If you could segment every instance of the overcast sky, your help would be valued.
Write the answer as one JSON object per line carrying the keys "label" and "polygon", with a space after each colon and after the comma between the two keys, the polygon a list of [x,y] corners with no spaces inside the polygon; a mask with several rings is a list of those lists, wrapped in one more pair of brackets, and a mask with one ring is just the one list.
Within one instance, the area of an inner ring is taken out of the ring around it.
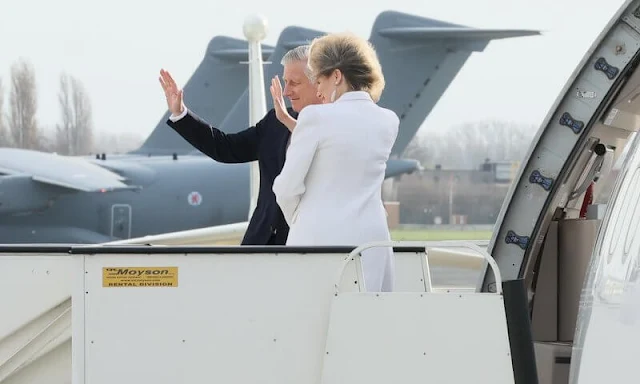
{"label": "overcast sky", "polygon": [[180,84],[184,84],[201,61],[208,42],[215,34],[242,38],[242,21],[251,13],[262,13],[269,20],[269,34],[265,42],[274,45],[281,30],[291,24],[329,32],[347,30],[368,38],[375,17],[382,11],[395,10],[475,27],[533,29],[543,30],[544,36],[493,41],[484,52],[473,54],[422,126],[421,134],[465,122],[490,119],[508,120],[539,125],[577,64],[605,25],[623,2],[619,0],[441,0],[371,0],[367,2],[328,0],[316,3],[304,3],[281,0],[233,2],[193,0],[170,1],[114,0],[100,2],[83,0],[19,0],[3,6],[0,27],[0,74],[7,100],[10,66],[17,57],[26,57],[35,65],[39,94],[39,120],[43,126],[53,127],[59,119],[57,99],[59,73],[66,71],[83,81],[91,96],[96,129],[102,131],[128,131],[147,136],[167,108],[157,78],[159,69],[163,67],[171,71]]}

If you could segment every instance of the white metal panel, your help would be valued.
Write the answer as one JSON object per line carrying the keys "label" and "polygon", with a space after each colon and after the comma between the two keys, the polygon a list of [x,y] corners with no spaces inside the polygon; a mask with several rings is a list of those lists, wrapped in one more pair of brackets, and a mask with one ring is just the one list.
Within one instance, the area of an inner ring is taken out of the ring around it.
{"label": "white metal panel", "polygon": [[70,277],[72,272],[71,257],[67,255],[34,255],[30,254],[12,255],[0,254],[0,314],[0,340],[5,338],[26,324],[32,321],[67,299],[71,291]]}
{"label": "white metal panel", "polygon": [[503,299],[501,295],[474,293],[459,294],[381,293],[340,293],[333,300],[322,374],[322,384],[339,384],[364,383],[368,384],[413,383],[473,383],[477,382],[497,384],[514,382]]}
{"label": "white metal panel", "polygon": [[[71,375],[70,356],[60,356],[71,353],[69,348],[59,349],[60,343],[69,343],[71,322],[69,311],[69,304],[73,306],[73,323],[84,324],[84,297],[75,297],[72,304],[70,297],[74,282],[78,292],[84,291],[84,276],[75,272],[84,270],[84,262],[82,258],[74,260],[67,254],[29,254],[11,255],[3,254],[0,259],[0,302],[3,306],[3,315],[0,319],[0,382],[21,382],[22,378],[29,378],[38,381],[36,376],[48,377],[51,384],[66,383]],[[396,262],[397,290],[402,291],[425,291],[424,271],[426,259],[423,252],[418,253],[396,253]],[[482,260],[482,256],[454,249],[437,247],[429,249],[429,260],[436,259],[437,264],[458,266],[456,260],[465,258]],[[76,333],[73,342],[75,355],[82,356],[85,346],[83,333]],[[84,378],[84,365],[79,365],[74,371],[74,376]],[[65,375],[59,375],[60,371],[64,371]],[[348,282],[355,286],[354,281]]]}
{"label": "white metal panel", "polygon": [[[213,255],[194,254],[184,255],[108,255],[85,256],[85,268],[77,273],[84,276],[84,288],[79,284],[73,294],[74,306],[84,301],[84,318],[74,317],[74,336],[84,337],[84,351],[79,347],[73,351],[76,368],[85,371],[74,376],[74,384],[133,383],[151,382],[161,384],[212,382],[225,383],[297,384],[317,381],[320,373],[328,323],[328,315],[336,278],[346,254],[235,254]],[[179,268],[178,287],[124,288],[102,288],[102,267],[130,267],[134,266],[175,266]],[[346,291],[357,289],[357,275],[352,262],[345,271],[341,284]]]}
{"label": "white metal panel", "polygon": [[71,338],[71,300],[69,299],[16,331],[0,342],[0,383],[21,371],[34,369],[30,365],[35,361],[50,353],[54,349]]}
{"label": "white metal panel", "polygon": [[1,305],[0,328],[0,383],[18,383],[22,382],[59,384],[68,383],[71,375],[71,366],[67,363],[70,359],[70,352],[60,346],[68,342],[71,335],[70,300],[72,268],[72,258],[65,254],[50,255],[25,253],[17,255],[0,254],[0,301]]}
{"label": "white metal panel", "polygon": [[[574,347],[573,354],[581,356],[572,368],[570,383],[589,384],[612,383],[635,383],[638,379],[638,347],[640,343],[640,327],[637,321],[637,315],[629,322],[621,312],[620,308],[609,304],[595,302],[588,313],[588,329],[580,329],[586,333],[583,344],[578,347]],[[633,304],[637,309],[640,304],[640,298],[637,292],[633,298]]]}
{"label": "white metal panel", "polygon": [[426,286],[425,277],[423,271],[423,266],[426,261],[426,255],[424,252],[416,253],[403,253],[395,252],[395,273],[396,277],[395,282],[394,291],[399,292],[424,292],[430,290],[430,281],[428,290]]}
{"label": "white metal panel", "polygon": [[85,335],[85,308],[86,304],[85,295],[85,277],[82,272],[85,271],[85,257],[79,257],[77,256],[72,258],[73,273],[71,278],[72,284],[72,289],[70,293],[72,304],[72,338],[71,342],[72,384],[78,384],[85,383],[85,344],[86,340]]}
{"label": "white metal panel", "polygon": [[71,384],[71,339],[67,338],[65,342],[33,361],[11,376],[4,380],[2,380],[2,384]]}

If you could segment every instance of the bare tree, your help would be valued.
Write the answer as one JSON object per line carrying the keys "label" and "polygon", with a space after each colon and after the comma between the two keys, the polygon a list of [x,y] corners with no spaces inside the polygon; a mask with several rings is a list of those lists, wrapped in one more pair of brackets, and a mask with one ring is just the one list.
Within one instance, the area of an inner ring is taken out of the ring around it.
{"label": "bare tree", "polygon": [[46,126],[40,125],[40,150],[44,152],[57,152],[57,143],[56,126],[50,127],[52,126]]}
{"label": "bare tree", "polygon": [[98,139],[94,148],[95,153],[124,153],[139,148],[145,140],[144,136],[128,132],[113,132],[115,133],[100,132],[98,135]]}
{"label": "bare tree", "polygon": [[455,127],[451,132],[455,142],[460,146],[460,150],[466,155],[459,158],[462,167],[467,169],[474,168],[487,157],[493,161],[518,161],[522,159],[527,149],[536,130],[533,126],[500,121],[490,121],[473,124],[467,124]]}
{"label": "bare tree", "polygon": [[1,79],[0,80],[0,147],[5,147],[10,145],[10,139],[5,125],[4,104],[4,91]]}
{"label": "bare tree", "polygon": [[430,142],[430,137],[423,135],[415,135],[413,139],[409,143],[404,151],[403,156],[405,158],[417,160],[424,166],[428,167],[432,166],[435,159],[433,148]]}
{"label": "bare tree", "polygon": [[492,161],[520,161],[527,150],[536,131],[536,127],[528,125],[501,121],[487,121],[483,122],[467,123],[454,126],[441,133],[436,134],[424,133],[422,137],[416,136],[405,152],[404,157],[419,159],[426,166],[432,166],[440,163],[444,168],[456,169],[475,169],[488,158]]}
{"label": "bare tree", "polygon": [[9,126],[13,142],[16,147],[30,149],[39,149],[39,135],[36,118],[37,106],[37,98],[35,76],[35,72],[33,66],[27,61],[22,59],[12,65],[11,70],[11,86],[9,100],[10,113],[9,120]]}
{"label": "bare tree", "polygon": [[57,125],[56,147],[60,153],[68,155],[78,155],[87,154],[92,151],[93,143],[93,129],[91,103],[84,87],[78,79],[63,73],[60,77],[60,89],[58,97],[61,110],[62,120],[61,124]]}
{"label": "bare tree", "polygon": [[72,144],[73,140],[72,138],[73,126],[72,124],[73,120],[73,115],[71,99],[71,88],[69,78],[65,73],[62,73],[60,77],[60,88],[58,98],[61,111],[62,119],[61,123],[56,126],[56,148],[59,153],[67,155],[73,152]]}

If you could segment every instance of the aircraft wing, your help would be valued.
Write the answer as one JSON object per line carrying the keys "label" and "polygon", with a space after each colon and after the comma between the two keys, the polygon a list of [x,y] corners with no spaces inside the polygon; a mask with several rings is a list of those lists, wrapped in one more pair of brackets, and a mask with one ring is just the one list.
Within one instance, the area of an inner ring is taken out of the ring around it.
{"label": "aircraft wing", "polygon": [[465,39],[492,40],[506,38],[540,35],[540,32],[535,30],[507,29],[480,29],[465,27],[458,28],[454,27],[446,27],[442,28],[434,27],[393,27],[380,30],[379,35],[390,38],[411,39],[423,40],[426,39]]}
{"label": "aircraft wing", "polygon": [[113,241],[104,243],[101,245],[161,245],[165,246],[186,245],[207,245],[211,246],[224,245],[240,245],[241,241],[248,226],[248,222],[240,222],[231,224],[174,232],[155,235],[151,235],[135,238]]}
{"label": "aircraft wing", "polygon": [[78,191],[92,192],[109,191],[133,188],[123,182],[123,178],[115,173],[91,163],[80,157],[71,157],[36,151],[12,148],[0,148],[0,174],[7,176],[26,176],[37,182]]}

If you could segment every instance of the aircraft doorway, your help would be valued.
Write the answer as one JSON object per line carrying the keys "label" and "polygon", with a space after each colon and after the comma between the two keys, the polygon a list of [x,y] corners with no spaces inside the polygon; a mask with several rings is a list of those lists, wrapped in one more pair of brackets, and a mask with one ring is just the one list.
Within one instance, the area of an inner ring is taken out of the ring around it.
{"label": "aircraft doorway", "polygon": [[131,237],[131,206],[128,204],[112,204],[111,221],[111,236],[122,239],[127,239]]}

